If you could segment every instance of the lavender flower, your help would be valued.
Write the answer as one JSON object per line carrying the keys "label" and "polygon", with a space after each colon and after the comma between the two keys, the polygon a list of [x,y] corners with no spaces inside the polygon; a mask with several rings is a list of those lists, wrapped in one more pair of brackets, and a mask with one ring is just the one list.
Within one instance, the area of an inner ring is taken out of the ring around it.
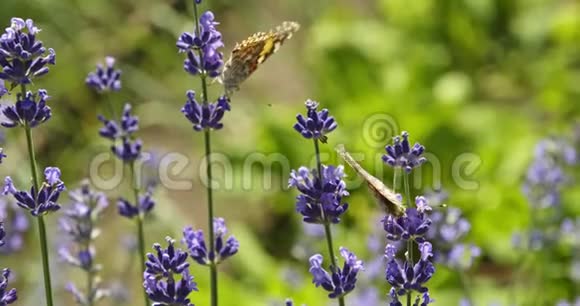
{"label": "lavender flower", "polygon": [[569,302],[565,300],[561,300],[557,302],[556,306],[580,306],[580,296],[579,296],[577,297],[576,297],[575,301],[571,301]]}
{"label": "lavender flower", "polygon": [[101,288],[100,279],[97,275],[101,268],[100,265],[95,264],[94,260],[95,256],[94,241],[98,236],[100,232],[95,225],[105,209],[108,205],[107,199],[103,193],[92,191],[87,181],[83,181],[79,189],[74,190],[69,193],[72,203],[65,209],[63,217],[59,220],[60,228],[68,238],[68,242],[59,248],[59,254],[62,260],[74,267],[77,267],[84,271],[89,279],[90,288],[86,288],[86,292],[82,292],[72,283],[67,284],[66,288],[73,296],[78,305],[91,305],[108,295],[107,291]]}
{"label": "lavender flower", "polygon": [[0,98],[9,92],[9,90],[5,87],[4,82],[4,81],[0,79]]}
{"label": "lavender flower", "polygon": [[191,90],[187,92],[187,100],[181,110],[184,115],[193,125],[193,129],[196,131],[201,131],[207,129],[220,130],[223,126],[221,121],[226,111],[230,111],[230,106],[226,96],[219,97],[217,101],[212,103],[199,103],[195,97],[195,92]]}
{"label": "lavender flower", "polygon": [[2,107],[2,114],[7,118],[1,122],[1,125],[7,128],[11,128],[19,126],[27,126],[33,128],[50,119],[52,115],[50,107],[46,105],[46,101],[50,98],[47,93],[47,91],[43,89],[39,89],[36,95],[29,90],[24,97],[21,93],[17,94],[17,101],[14,105]]}
{"label": "lavender flower", "polygon": [[298,122],[294,125],[294,129],[307,139],[317,139],[326,144],[327,139],[326,135],[336,129],[338,125],[333,117],[329,115],[329,111],[326,109],[322,109],[321,111],[317,111],[318,106],[318,102],[310,100],[307,100],[305,104],[307,109],[307,116],[305,117],[301,114],[297,114],[296,118]]}
{"label": "lavender flower", "polygon": [[0,253],[9,254],[21,250],[24,243],[24,234],[28,231],[30,224],[26,213],[15,204],[12,197],[3,197],[0,198],[0,220],[4,220],[4,227],[6,234],[4,239],[5,245],[0,249]]}
{"label": "lavender flower", "polygon": [[136,216],[141,215],[146,215],[151,212],[155,205],[155,203],[152,197],[152,189],[150,189],[143,195],[139,195],[139,201],[138,205],[134,205],[128,200],[122,197],[119,198],[117,206],[119,214],[125,217],[130,219]]}
{"label": "lavender flower", "polygon": [[210,253],[206,246],[202,229],[195,231],[190,227],[186,227],[183,232],[184,237],[183,239],[188,248],[191,258],[201,265],[216,265],[237,253],[239,248],[239,242],[232,236],[228,237],[224,243],[224,237],[227,233],[227,229],[223,218],[214,218],[213,227],[214,227],[215,239],[214,246],[215,254]]}
{"label": "lavender flower", "polygon": [[120,122],[118,123],[112,120],[108,120],[103,116],[99,114],[98,119],[105,125],[99,130],[99,134],[103,137],[111,140],[115,140],[120,138],[129,137],[139,130],[139,121],[138,117],[131,114],[132,107],[128,102],[124,107],[121,118]]}
{"label": "lavender flower", "polygon": [[329,292],[328,298],[336,298],[343,297],[353,290],[355,287],[358,272],[363,269],[363,263],[352,253],[347,249],[341,246],[340,253],[345,260],[342,270],[338,267],[331,267],[331,273],[327,272],[322,266],[323,259],[322,255],[318,254],[313,255],[309,260],[310,262],[310,272],[313,276],[313,282],[317,287],[322,286],[322,288]]}
{"label": "lavender flower", "polygon": [[0,221],[0,247],[4,245],[5,243],[4,239],[6,235],[6,233],[4,227],[3,221]]}
{"label": "lavender flower", "polygon": [[0,79],[10,82],[14,87],[20,84],[28,84],[32,83],[32,79],[46,74],[50,71],[47,65],[55,65],[55,53],[53,49],[49,48],[48,53],[42,42],[35,36],[41,30],[36,27],[31,19],[24,20],[20,18],[11,18],[11,24],[0,37],[0,65],[3,69],[0,73]]}
{"label": "lavender flower", "polygon": [[188,254],[180,249],[175,249],[174,245],[175,241],[169,237],[165,237],[168,244],[167,249],[162,249],[160,244],[155,243],[153,246],[157,254],[149,253],[147,255],[146,270],[144,271],[148,274],[163,277],[168,277],[171,273],[180,274],[188,268],[189,264],[187,261]]}
{"label": "lavender flower", "polygon": [[573,165],[577,163],[577,153],[573,146],[565,140],[560,138],[554,138],[552,139],[545,139],[541,141],[536,145],[534,159],[528,169],[523,187],[523,191],[530,203],[536,208],[543,208],[557,206],[560,202],[560,194],[562,187],[570,180],[565,173],[563,166],[568,165]]}
{"label": "lavender flower", "polygon": [[[153,306],[193,306],[188,296],[193,290],[198,291],[197,286],[188,270],[189,264],[186,262],[187,254],[179,249],[174,249],[174,240],[167,236],[168,247],[163,250],[159,244],[154,245],[157,255],[150,253],[147,254],[146,270],[143,275],[144,279],[143,285],[150,300],[154,302]],[[180,280],[175,280],[175,275],[182,275]]]}
{"label": "lavender flower", "polygon": [[45,181],[42,185],[38,193],[36,191],[34,187],[31,187],[30,192],[18,190],[14,186],[10,177],[5,177],[5,184],[3,192],[4,195],[11,194],[16,201],[18,206],[30,212],[32,216],[38,216],[59,210],[60,206],[57,202],[61,192],[65,190],[65,185],[60,179],[60,169],[53,167],[47,167],[44,172],[45,176]]}
{"label": "lavender flower", "polygon": [[[127,163],[131,163],[141,156],[142,142],[140,139],[132,140],[133,135],[138,129],[138,117],[131,115],[131,104],[125,104],[120,122],[106,119],[103,115],[99,115],[98,119],[105,125],[99,130],[99,134],[103,137],[111,140],[114,142],[111,148],[112,152],[121,160]],[[120,140],[120,143],[116,144],[116,140]]]}
{"label": "lavender flower", "polygon": [[[430,296],[428,292],[424,292],[426,293],[418,294],[416,298],[412,305],[415,306],[425,306],[434,302],[434,301]],[[399,295],[397,295],[396,290],[392,288],[389,293],[391,300],[389,304],[389,306],[403,306],[399,299]]]}
{"label": "lavender flower", "polygon": [[2,160],[8,156],[5,154],[4,155],[3,148],[0,148],[0,164],[4,161]]}
{"label": "lavender flower", "polygon": [[17,293],[16,289],[13,288],[7,291],[9,277],[10,275],[10,270],[5,268],[2,273],[2,278],[0,281],[0,306],[3,306],[8,305],[14,303],[17,299]]}
{"label": "lavender flower", "polygon": [[212,12],[208,11],[201,15],[196,31],[193,33],[183,32],[179,38],[176,45],[180,52],[187,52],[187,57],[184,63],[184,70],[192,75],[204,74],[212,78],[218,77],[221,74],[220,69],[223,65],[223,54],[218,49],[224,46],[221,33],[215,27],[218,23],[214,21],[214,16]]}
{"label": "lavender flower", "polygon": [[105,58],[105,62],[106,68],[101,64],[97,64],[96,72],[90,72],[86,79],[85,83],[99,93],[102,93],[108,91],[119,91],[121,88],[121,83],[120,78],[121,74],[121,70],[115,69],[115,58],[109,56]]}
{"label": "lavender flower", "polygon": [[426,237],[437,245],[434,252],[434,260],[451,268],[464,270],[471,267],[475,259],[481,255],[481,249],[475,245],[462,243],[461,241],[471,229],[471,225],[467,219],[463,217],[460,209],[454,207],[450,207],[444,211],[435,211],[430,216],[432,224]]}
{"label": "lavender flower", "polygon": [[419,249],[421,253],[421,259],[414,265],[407,261],[401,264],[396,259],[396,248],[392,245],[387,245],[385,252],[385,256],[388,261],[386,272],[386,280],[392,287],[391,297],[397,300],[397,296],[401,296],[413,291],[423,294],[427,292],[428,288],[423,285],[432,277],[435,271],[435,268],[429,260],[432,255],[432,245],[428,242],[424,242],[419,245]]}
{"label": "lavender flower", "polygon": [[297,170],[292,170],[289,181],[289,187],[295,187],[302,193],[296,197],[296,210],[304,217],[303,221],[309,223],[338,223],[342,214],[348,209],[348,204],[342,202],[342,196],[349,196],[345,182],[341,179],[345,176],[343,166],[334,167],[322,165],[322,180],[315,170],[310,170],[305,167],[301,167]]}
{"label": "lavender flower", "polygon": [[393,138],[393,145],[387,145],[385,148],[387,154],[383,155],[383,161],[390,166],[394,168],[399,167],[404,169],[409,174],[413,169],[418,167],[426,161],[426,158],[421,156],[425,150],[425,147],[416,142],[411,148],[408,138],[409,134],[405,131],[400,135]]}
{"label": "lavender flower", "polygon": [[383,220],[383,227],[387,234],[387,239],[396,241],[401,240],[413,240],[419,243],[423,243],[425,240],[425,236],[432,222],[426,214],[414,208],[407,208],[405,214],[400,217],[395,217],[391,215],[386,216]]}

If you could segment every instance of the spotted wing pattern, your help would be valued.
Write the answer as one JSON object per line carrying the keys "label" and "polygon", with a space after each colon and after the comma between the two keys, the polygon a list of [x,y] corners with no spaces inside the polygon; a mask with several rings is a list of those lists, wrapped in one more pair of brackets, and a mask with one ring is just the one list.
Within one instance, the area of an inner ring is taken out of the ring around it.
{"label": "spotted wing pattern", "polygon": [[299,24],[295,22],[285,22],[269,32],[259,32],[254,34],[245,40],[235,46],[229,59],[225,64],[222,79],[221,79],[229,96],[235,91],[239,89],[239,85],[251,75],[258,67],[262,63],[270,56],[275,53],[286,40],[291,38],[293,34],[299,29]]}

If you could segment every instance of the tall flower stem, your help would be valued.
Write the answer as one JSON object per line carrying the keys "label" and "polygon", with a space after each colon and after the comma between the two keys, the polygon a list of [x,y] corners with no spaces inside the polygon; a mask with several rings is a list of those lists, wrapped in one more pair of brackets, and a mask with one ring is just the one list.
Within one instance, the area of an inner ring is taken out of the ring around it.
{"label": "tall flower stem", "polygon": [[[211,135],[209,129],[206,129],[204,133],[205,145],[206,172],[207,176],[207,194],[208,218],[209,248],[210,254],[215,254],[214,236],[213,219],[214,219],[213,204],[212,176],[211,161],[210,159],[211,155]],[[216,262],[212,262],[210,266],[210,277],[211,299],[211,306],[218,306],[217,270]],[[206,90],[204,90],[204,102],[207,102],[206,96]]]}
{"label": "tall flower stem", "polygon": [[[325,235],[326,237],[329,255],[331,262],[331,270],[334,272],[338,267],[337,261],[334,253],[334,249],[331,229],[329,221],[323,216],[324,222]],[[319,146],[318,139],[314,139],[315,154],[317,166],[317,171],[319,178],[319,183],[323,184],[322,164],[320,160],[320,151]],[[344,306],[345,304],[344,297],[338,297],[338,302],[339,306]],[[321,213],[324,214],[324,209],[322,208],[322,204],[320,204]]]}
{"label": "tall flower stem", "polygon": [[[412,207],[411,206],[411,197],[409,183],[409,176],[407,172],[403,172],[403,178],[405,193],[406,203],[408,208]],[[407,249],[408,261],[411,266],[414,266],[413,260],[414,254],[413,256],[413,251],[414,247],[412,238],[407,241]],[[412,302],[411,292],[410,290],[407,294],[407,306],[410,306]]]}
{"label": "tall flower stem", "polygon": [[[53,306],[51,280],[47,242],[46,227],[42,214],[37,217],[42,260],[45,292],[47,306]],[[26,135],[30,166],[33,181],[34,191],[34,197],[38,197],[39,183],[37,165],[31,128],[27,123],[24,128]],[[22,99],[26,98],[26,87],[23,83],[21,86]]]}
{"label": "tall flower stem", "polygon": [[[207,196],[208,222],[208,230],[209,252],[213,257],[215,253],[215,244],[214,246],[215,235],[213,225],[214,214],[213,203],[212,175],[211,162],[211,137],[210,128],[204,130],[205,154],[206,166],[207,186],[206,184]],[[218,306],[218,295],[217,266],[215,262],[213,262],[209,265],[210,271],[210,284],[211,306]],[[206,71],[201,71],[200,76],[202,91],[203,95],[202,99],[204,105],[208,104],[207,86],[206,75],[207,77]],[[194,12],[195,32],[198,38],[200,36],[199,19],[196,0],[193,1],[194,7]],[[200,59],[200,63],[204,63],[204,55],[202,50],[198,50],[198,54]]]}
{"label": "tall flower stem", "polygon": [[465,271],[462,270],[458,272],[463,292],[466,298],[469,303],[469,305],[474,305],[473,301],[473,297],[470,289],[470,285],[468,281],[468,277]]}
{"label": "tall flower stem", "polygon": [[[136,216],[137,234],[138,238],[139,258],[141,270],[140,271],[140,278],[144,272],[146,268],[145,263],[145,243],[143,221],[143,216],[141,213]],[[135,205],[139,206],[139,192],[138,177],[135,171],[134,160],[129,165],[130,170],[132,178],[131,184],[134,195],[135,201]],[[149,305],[149,300],[146,292],[143,289],[144,301],[144,305],[147,306]]]}

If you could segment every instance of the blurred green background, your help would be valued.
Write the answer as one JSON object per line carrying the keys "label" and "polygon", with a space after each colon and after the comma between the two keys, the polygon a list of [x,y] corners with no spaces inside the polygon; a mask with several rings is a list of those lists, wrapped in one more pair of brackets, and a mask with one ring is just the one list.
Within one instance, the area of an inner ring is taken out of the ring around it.
{"label": "blurred green background", "polygon": [[[255,153],[284,155],[292,169],[312,162],[312,146],[292,129],[296,113],[304,113],[304,100],[316,99],[335,116],[339,126],[323,148],[324,162],[337,163],[332,147],[343,142],[372,173],[391,183],[392,171],[381,165],[380,157],[393,132],[410,131],[412,141],[426,145],[430,160],[438,163],[442,172],[437,175],[433,162],[426,164],[414,182],[413,195],[441,186],[451,195],[447,204],[461,208],[473,225],[468,240],[483,248],[479,264],[467,272],[476,305],[506,304],[536,289],[523,282],[515,293],[510,289],[521,254],[512,248],[511,234],[529,224],[529,207],[521,191],[522,180],[537,141],[549,135],[570,135],[580,113],[580,2],[569,0],[403,0],[313,1],[205,0],[201,7],[213,10],[224,37],[226,58],[234,45],[252,33],[267,30],[286,20],[299,21],[302,29],[250,77],[232,99],[232,111],[226,115],[224,129],[214,134],[214,149],[232,161],[233,187],[216,191],[216,214],[226,218],[231,231],[241,242],[241,252],[220,268],[221,305],[282,305],[284,297],[292,297],[298,304],[327,305],[326,293],[310,284],[307,258],[294,251],[304,240],[299,216],[294,211],[295,192],[286,190],[288,168],[275,163],[273,167],[272,188],[263,188],[260,168],[255,171],[251,188],[244,188],[242,178],[244,163]],[[97,113],[106,112],[106,101],[84,86],[85,76],[108,55],[115,56],[122,71],[123,90],[110,97],[120,110],[124,102],[131,101],[139,117],[145,149],[162,155],[173,151],[191,157],[191,164],[173,177],[194,181],[192,190],[157,189],[155,216],[146,222],[147,246],[169,235],[179,240],[184,225],[206,228],[205,191],[200,181],[199,162],[203,153],[203,135],[194,132],[180,112],[188,89],[199,90],[199,80],[182,71],[183,59],[174,46],[179,33],[193,29],[191,1],[134,0],[0,0],[0,24],[7,28],[12,17],[32,18],[42,30],[40,38],[57,52],[57,65],[34,85],[49,90],[54,119],[34,132],[40,164],[60,166],[70,190],[89,173],[89,163],[96,154],[107,150],[108,142],[98,138]],[[137,259],[126,250],[122,240],[133,232],[134,224],[116,215],[114,202],[102,222],[103,233],[98,242],[98,261],[103,264],[103,283],[127,286],[127,302],[102,301],[102,305],[134,305],[141,295]],[[376,209],[364,188],[355,188],[347,201],[352,204],[342,223],[335,228],[336,246],[347,246],[366,261],[378,256],[367,251],[366,236],[377,230]],[[37,305],[42,298],[41,269],[35,225],[24,238],[25,249],[2,257],[2,265],[13,268],[20,297],[18,305]],[[552,257],[534,257],[535,263],[546,267],[541,274],[541,294],[534,305],[553,305],[558,298],[571,299],[580,293],[568,276],[571,248],[562,248]],[[28,179],[24,137],[20,131],[7,131],[5,151],[9,157],[1,168],[2,174]],[[458,275],[441,267],[429,284],[438,305],[456,305],[463,295]],[[82,276],[58,261],[55,250],[52,256],[58,305],[74,305],[71,297],[62,289],[68,280],[82,281]],[[201,291],[191,296],[195,305],[208,305],[208,271],[195,265],[192,270]],[[459,169],[464,178],[478,184],[467,189],[454,178],[453,166],[463,155],[481,162],[473,169]],[[580,216],[580,188],[570,187],[564,195],[564,212],[570,216]],[[49,216],[50,243],[54,251],[59,244],[56,216]],[[126,183],[106,193],[113,198],[128,191]],[[389,286],[385,282],[377,284],[384,303]],[[219,168],[220,183],[230,178]],[[221,89],[216,83],[211,90],[215,97]],[[326,254],[324,244],[312,249]],[[289,279],[289,272],[300,280],[297,284]],[[4,97],[4,104],[14,97]]]}

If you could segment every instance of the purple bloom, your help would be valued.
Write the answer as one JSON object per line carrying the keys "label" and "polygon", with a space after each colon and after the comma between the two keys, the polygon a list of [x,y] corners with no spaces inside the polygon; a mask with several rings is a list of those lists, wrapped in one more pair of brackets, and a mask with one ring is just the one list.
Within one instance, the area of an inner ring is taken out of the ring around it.
{"label": "purple bloom", "polygon": [[168,244],[167,249],[162,249],[161,244],[156,243],[152,246],[156,250],[156,254],[150,253],[146,255],[147,259],[145,272],[149,275],[166,278],[173,274],[179,274],[188,269],[189,265],[187,261],[188,254],[180,249],[175,249],[174,245],[175,241],[169,237],[165,237]]}
{"label": "purple bloom", "polygon": [[146,215],[151,212],[155,205],[155,203],[152,197],[152,190],[150,189],[143,195],[139,195],[139,201],[138,205],[134,205],[126,199],[122,197],[119,198],[117,206],[119,214],[123,216],[128,218],[132,218],[140,214],[142,215]]}
{"label": "purple bloom", "polygon": [[289,187],[295,187],[302,193],[296,197],[296,210],[304,217],[303,221],[309,223],[323,223],[327,222],[336,223],[340,222],[340,217],[348,208],[348,204],[342,202],[342,197],[349,194],[346,188],[346,183],[341,179],[345,176],[343,166],[334,167],[322,165],[322,181],[316,170],[311,171],[305,167],[301,167],[297,170],[292,170],[289,181]]}
{"label": "purple bloom", "polygon": [[[430,296],[428,292],[424,292],[424,293],[417,295],[415,300],[412,305],[415,306],[425,306],[434,302],[434,301]],[[391,299],[389,306],[403,306],[399,299],[399,295],[396,292],[395,288],[391,288],[389,295]]]}
{"label": "purple bloom", "polygon": [[4,245],[5,243],[4,239],[6,235],[6,233],[4,227],[3,221],[0,221],[0,247]]}
{"label": "purple bloom", "polygon": [[67,237],[66,242],[59,248],[58,252],[61,259],[73,267],[77,267],[86,272],[88,277],[92,278],[92,288],[86,288],[87,292],[84,293],[77,289],[74,284],[70,283],[65,288],[72,294],[76,301],[82,304],[93,304],[102,298],[106,296],[106,291],[101,288],[99,278],[97,274],[101,267],[94,262],[95,257],[94,240],[99,235],[99,230],[95,224],[102,214],[104,210],[108,205],[107,199],[103,193],[91,191],[88,181],[83,181],[78,189],[68,192],[72,202],[64,211],[64,215],[59,221],[60,228]]}
{"label": "purple bloom", "polygon": [[207,129],[212,129],[217,130],[223,127],[221,121],[226,111],[230,111],[230,106],[227,97],[221,96],[216,102],[208,103],[207,104],[198,102],[195,97],[195,92],[191,90],[187,92],[187,100],[181,110],[184,115],[193,125],[193,130],[200,131]]}
{"label": "purple bloom", "polygon": [[5,154],[4,155],[3,148],[0,148],[0,164],[4,161],[2,160],[8,156]]}
{"label": "purple bloom", "polygon": [[214,21],[214,16],[212,12],[208,11],[201,15],[197,29],[192,33],[186,32],[182,33],[177,42],[176,45],[180,52],[187,52],[187,57],[184,63],[184,70],[192,75],[205,74],[210,77],[214,78],[220,75],[220,69],[223,65],[223,54],[218,49],[224,46],[221,33],[215,27],[218,23]]}
{"label": "purple bloom", "polygon": [[219,264],[221,262],[237,253],[239,249],[239,243],[234,236],[230,236],[224,242],[224,237],[227,233],[227,229],[223,218],[214,218],[213,224],[215,236],[215,241],[214,246],[215,254],[210,253],[206,245],[203,233],[201,230],[194,231],[191,227],[186,227],[183,232],[184,237],[183,239],[189,250],[190,255],[195,261],[201,265]]}
{"label": "purple bloom", "polygon": [[13,288],[9,290],[7,290],[9,277],[10,275],[10,270],[8,269],[4,269],[2,273],[2,278],[0,281],[0,306],[3,306],[11,304],[17,300],[17,293],[16,289]]}
{"label": "purple bloom", "polygon": [[105,125],[99,130],[99,134],[103,137],[111,140],[115,140],[121,138],[126,138],[131,136],[138,131],[139,127],[139,121],[138,117],[131,114],[132,106],[128,103],[124,106],[121,118],[120,123],[113,120],[108,120],[102,115],[98,116],[98,119]]}
{"label": "purple bloom", "polygon": [[4,220],[4,229],[6,234],[4,238],[5,243],[0,249],[0,253],[12,253],[18,251],[23,247],[24,241],[24,235],[29,228],[30,224],[26,213],[22,210],[12,201],[12,197],[2,197],[0,200],[0,220]]}
{"label": "purple bloom", "polygon": [[386,216],[382,221],[384,230],[387,232],[387,239],[396,241],[399,240],[407,240],[412,239],[419,243],[425,242],[425,235],[428,231],[432,221],[429,218],[425,213],[421,212],[414,208],[407,208],[405,215],[399,217],[395,217],[391,215]]}
{"label": "purple bloom", "polygon": [[434,258],[436,262],[444,264],[453,269],[467,269],[471,267],[475,258],[481,256],[481,250],[475,245],[461,243],[461,241],[471,229],[470,223],[464,218],[460,209],[454,207],[450,207],[444,211],[435,211],[430,216],[432,224],[426,237],[437,245]]}
{"label": "purple bloom", "polygon": [[133,141],[127,138],[123,138],[121,143],[112,146],[111,149],[114,155],[121,160],[125,162],[132,162],[139,158],[141,153],[142,145],[142,141],[139,139]]}
{"label": "purple bloom", "polygon": [[121,80],[120,82],[121,71],[114,68],[115,62],[115,58],[108,56],[105,60],[106,67],[99,63],[97,66],[96,71],[89,73],[85,81],[87,85],[95,90],[99,93],[110,91],[119,91],[121,88]]}
{"label": "purple bloom", "polygon": [[34,216],[42,215],[59,210],[60,206],[57,202],[61,192],[65,190],[65,185],[60,179],[60,171],[58,168],[48,167],[45,170],[45,182],[43,182],[38,193],[37,193],[33,185],[29,192],[16,189],[14,186],[10,177],[5,177],[5,184],[3,192],[4,195],[11,194],[16,201],[18,206],[30,212]]}
{"label": "purple bloom", "polygon": [[565,300],[561,300],[557,302],[556,306],[580,306],[580,296],[577,296],[575,300],[576,301],[571,301],[569,302]]}
{"label": "purple bloom", "polygon": [[337,124],[333,116],[330,116],[328,109],[317,110],[319,104],[315,101],[307,100],[305,104],[307,109],[307,116],[305,117],[301,114],[296,115],[297,122],[294,126],[294,129],[307,139],[317,139],[326,144],[328,134],[337,128]]}
{"label": "purple bloom", "polygon": [[4,82],[4,81],[0,79],[0,98],[9,92],[9,90],[5,87]]}
{"label": "purple bloom", "polygon": [[10,27],[6,28],[4,33],[0,37],[0,65],[3,69],[0,73],[0,78],[11,83],[13,87],[19,84],[31,84],[33,78],[41,76],[48,73],[49,69],[47,65],[55,65],[55,53],[53,49],[49,48],[48,53],[42,42],[36,38],[36,34],[41,31],[36,27],[31,19],[24,20],[20,18],[12,18]]}
{"label": "purple bloom", "polygon": [[426,161],[426,158],[421,156],[425,150],[425,147],[416,142],[411,148],[408,138],[408,134],[405,130],[401,135],[393,138],[393,145],[387,145],[385,148],[387,154],[383,155],[383,161],[387,164],[394,168],[397,167],[403,168],[409,174],[413,169],[418,167]]}
{"label": "purple bloom", "polygon": [[188,296],[192,291],[198,291],[197,285],[193,280],[193,276],[190,275],[188,269],[185,269],[181,274],[181,280],[175,280],[172,272],[168,277],[160,278],[153,274],[144,273],[144,279],[143,286],[150,300],[154,302],[152,306],[195,306],[191,302]]}
{"label": "purple bloom", "polygon": [[413,265],[413,264],[407,261],[401,264],[395,259],[396,251],[392,245],[387,245],[385,252],[385,256],[388,260],[386,272],[386,279],[391,286],[393,286],[392,292],[396,295],[403,295],[410,291],[415,291],[419,293],[425,293],[429,290],[424,285],[433,275],[435,271],[433,264],[429,261],[429,257],[432,257],[432,245],[428,242],[424,242],[419,245],[419,249],[421,253],[421,257],[419,261]]}
{"label": "purple bloom", "polygon": [[578,160],[575,148],[565,140],[561,138],[549,138],[541,141],[536,145],[535,150],[534,159],[528,169],[523,187],[523,192],[528,199],[531,205],[537,208],[543,208],[557,206],[560,202],[560,193],[563,186],[569,181],[569,177],[566,175],[563,167],[569,165],[575,165]]}
{"label": "purple bloom", "polygon": [[17,101],[14,105],[2,107],[2,113],[6,118],[6,120],[2,121],[1,125],[8,128],[12,128],[18,126],[27,126],[32,128],[37,126],[40,124],[45,122],[51,118],[51,109],[46,105],[46,101],[50,98],[47,93],[47,91],[43,89],[39,89],[36,95],[29,90],[24,97],[19,93],[17,96]]}
{"label": "purple bloom", "polygon": [[340,253],[345,260],[342,270],[338,267],[331,267],[331,273],[327,272],[322,266],[323,257],[319,254],[316,254],[309,258],[310,264],[310,272],[313,276],[313,282],[317,287],[322,286],[322,288],[329,292],[328,298],[337,298],[345,296],[355,288],[358,272],[363,269],[363,264],[355,255],[345,248],[341,246]]}
{"label": "purple bloom", "polygon": [[450,267],[456,269],[464,270],[468,269],[472,266],[474,261],[477,257],[481,256],[481,249],[475,245],[471,244],[455,244],[449,252],[445,257],[446,259],[445,264]]}

